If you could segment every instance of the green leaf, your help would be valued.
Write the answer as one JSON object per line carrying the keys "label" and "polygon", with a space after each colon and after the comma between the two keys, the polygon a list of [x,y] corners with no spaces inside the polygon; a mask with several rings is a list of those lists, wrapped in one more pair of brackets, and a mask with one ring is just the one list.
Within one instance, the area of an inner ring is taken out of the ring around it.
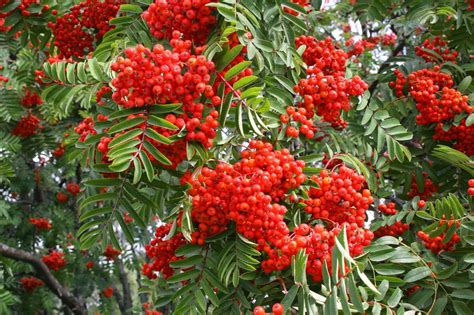
{"label": "green leaf", "polygon": [[196,278],[200,273],[200,271],[195,269],[194,269],[180,273],[178,273],[174,275],[167,279],[167,283],[175,283],[180,282],[186,280],[190,280]]}
{"label": "green leaf", "polygon": [[90,71],[94,79],[95,79],[100,82],[104,82],[107,81],[102,68],[100,64],[98,63],[97,59],[93,58],[91,59],[89,59],[88,63]]}
{"label": "green leaf", "polygon": [[400,288],[396,288],[395,290],[387,301],[388,306],[392,308],[396,307],[399,303],[404,294],[402,290]]}
{"label": "green leaf", "polygon": [[224,78],[224,79],[228,81],[230,80],[246,69],[252,62],[250,61],[242,61],[242,62],[234,66],[225,73]]}
{"label": "green leaf", "polygon": [[150,138],[158,142],[169,145],[170,144],[173,142],[168,138],[159,133],[153,129],[151,128],[147,128],[145,132],[145,135]]}
{"label": "green leaf", "polygon": [[148,123],[155,126],[161,127],[167,129],[174,130],[178,130],[179,128],[173,124],[166,120],[162,118],[152,115],[151,114],[148,118]]}
{"label": "green leaf", "polygon": [[110,127],[108,132],[112,134],[115,133],[128,129],[130,129],[144,122],[146,120],[142,117],[136,117],[134,118],[125,120],[119,123],[114,125],[115,126]]}
{"label": "green leaf", "polygon": [[142,13],[143,11],[140,6],[129,4],[124,4],[120,5],[120,12],[135,13]]}
{"label": "green leaf", "polygon": [[107,147],[112,148],[116,146],[134,138],[142,134],[143,132],[144,131],[140,128],[136,128],[138,129],[133,129],[128,131],[121,135],[112,139],[112,140]]}
{"label": "green leaf", "polygon": [[80,215],[79,222],[82,222],[88,219],[96,216],[100,216],[106,214],[108,214],[113,211],[112,207],[108,206],[102,206],[104,207],[88,210],[86,211]]}
{"label": "green leaf", "polygon": [[233,88],[236,90],[238,90],[243,87],[256,81],[259,77],[252,75],[251,76],[247,76],[243,77],[233,84]]}
{"label": "green leaf", "polygon": [[285,296],[281,301],[281,303],[283,306],[285,310],[287,310],[291,309],[291,307],[296,296],[298,292],[299,288],[297,285],[293,285],[288,291]]}
{"label": "green leaf", "polygon": [[243,46],[239,44],[235,46],[223,54],[222,57],[217,59],[216,62],[216,69],[217,71],[221,71],[227,66],[239,55],[242,50]]}
{"label": "green leaf", "polygon": [[172,162],[154,146],[147,140],[146,139],[143,143],[145,148],[156,160],[162,164],[167,165],[172,165]]}
{"label": "green leaf", "polygon": [[431,275],[432,273],[431,269],[425,266],[421,267],[420,267],[410,270],[406,275],[405,274],[404,281],[409,282],[415,282]]}
{"label": "green leaf", "polygon": [[90,179],[84,182],[84,183],[86,186],[97,187],[106,187],[117,186],[121,184],[122,182],[122,180],[113,178],[99,178],[95,179]]}
{"label": "green leaf", "polygon": [[458,87],[458,91],[462,93],[465,93],[468,89],[470,86],[472,82],[472,78],[471,76],[467,76],[459,83]]}
{"label": "green leaf", "polygon": [[142,162],[146,174],[149,181],[152,182],[154,178],[154,171],[153,166],[150,160],[147,155],[144,151],[140,151],[139,153],[140,159]]}
{"label": "green leaf", "polygon": [[203,257],[199,255],[195,255],[197,256],[193,256],[179,260],[172,261],[169,265],[174,268],[189,268],[201,263],[203,259]]}

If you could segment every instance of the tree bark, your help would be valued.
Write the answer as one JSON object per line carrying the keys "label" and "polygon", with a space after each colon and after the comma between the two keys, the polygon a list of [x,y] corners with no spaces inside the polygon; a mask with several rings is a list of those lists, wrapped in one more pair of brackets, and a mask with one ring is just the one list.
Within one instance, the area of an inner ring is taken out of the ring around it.
{"label": "tree bark", "polygon": [[130,284],[128,280],[128,275],[125,269],[122,259],[117,259],[117,261],[119,272],[119,278],[122,285],[123,298],[122,300],[123,304],[123,308],[122,313],[125,314],[131,314],[132,302]]}
{"label": "tree bark", "polygon": [[86,310],[81,301],[70,293],[66,288],[61,285],[48,268],[42,261],[42,260],[27,252],[19,249],[12,248],[0,242],[0,255],[14,260],[26,262],[34,267],[39,277],[44,281],[46,285],[66,306],[70,308],[73,313],[79,315],[86,315]]}

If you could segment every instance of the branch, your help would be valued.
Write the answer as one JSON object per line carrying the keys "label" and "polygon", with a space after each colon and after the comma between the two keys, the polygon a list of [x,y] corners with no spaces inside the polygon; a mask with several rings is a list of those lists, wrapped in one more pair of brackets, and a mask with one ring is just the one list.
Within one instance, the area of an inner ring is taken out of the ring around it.
{"label": "branch", "polygon": [[[393,49],[392,53],[388,59],[383,63],[382,64],[379,69],[378,74],[380,74],[389,64],[388,60],[389,60],[397,55],[402,51],[405,46],[405,38],[403,38],[397,46]],[[369,91],[371,94],[371,96],[379,83],[379,81],[377,78],[376,80],[372,82],[372,83],[369,87]]]}
{"label": "branch", "polygon": [[26,262],[34,267],[39,277],[44,280],[49,289],[67,306],[71,309],[74,314],[85,315],[86,311],[82,303],[65,288],[59,282],[54,276],[46,265],[40,259],[25,251],[18,249],[12,248],[0,242],[0,255],[18,261]]}

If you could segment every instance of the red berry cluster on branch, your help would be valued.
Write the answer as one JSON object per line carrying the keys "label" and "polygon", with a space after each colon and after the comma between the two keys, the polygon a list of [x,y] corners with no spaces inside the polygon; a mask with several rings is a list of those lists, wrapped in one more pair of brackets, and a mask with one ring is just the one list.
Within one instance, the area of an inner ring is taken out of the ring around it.
{"label": "red berry cluster on branch", "polygon": [[306,45],[307,47],[303,55],[303,60],[308,66],[307,73],[308,77],[303,79],[294,87],[294,91],[300,95],[303,100],[297,106],[305,108],[307,112],[306,117],[311,118],[316,114],[322,117],[322,120],[330,123],[336,127],[345,127],[344,121],[340,118],[341,110],[347,111],[351,108],[350,101],[350,97],[360,95],[369,87],[360,77],[356,76],[350,79],[345,78],[346,61],[348,56],[342,49],[336,49],[330,37],[323,41],[319,41],[311,36],[301,36],[296,39],[296,46]]}
{"label": "red berry cluster on branch", "polygon": [[356,56],[360,55],[366,51],[373,50],[376,46],[379,41],[380,37],[371,37],[373,38],[366,39],[356,40],[353,38],[346,40],[345,45],[346,47],[350,47],[350,48],[347,52],[348,57]]}
{"label": "red berry cluster on branch", "polygon": [[256,306],[253,311],[253,314],[256,315],[265,315],[269,314],[276,315],[283,315],[284,313],[284,307],[283,305],[279,303],[275,303],[272,307],[272,313],[266,313],[265,309],[261,306]]}
{"label": "red berry cluster on branch", "polygon": [[272,244],[276,243],[280,237],[288,233],[288,229],[283,219],[283,215],[286,211],[285,207],[275,203],[285,196],[288,190],[299,186],[306,179],[301,170],[305,162],[295,160],[286,149],[275,151],[271,144],[252,140],[249,145],[249,149],[241,152],[242,160],[233,165],[221,163],[217,165],[215,169],[203,168],[200,175],[190,179],[191,188],[188,193],[193,197],[192,204],[192,220],[198,224],[198,231],[193,232],[193,240],[202,245],[205,239],[226,229],[227,223],[231,220],[236,222],[238,232],[250,239],[256,240],[262,248],[268,242]]}
{"label": "red berry cluster on branch", "polygon": [[435,129],[435,133],[433,137],[434,140],[445,141],[454,143],[453,147],[458,150],[465,153],[469,156],[474,155],[474,125],[466,126],[466,120],[464,119],[457,125],[452,125],[446,132],[443,128],[443,124],[438,124]]}
{"label": "red berry cluster on branch", "polygon": [[396,42],[397,38],[397,35],[393,33],[388,33],[383,35],[381,40],[382,44],[382,45],[387,46],[394,46]]}
{"label": "red berry cluster on branch", "polygon": [[52,252],[48,255],[42,257],[42,261],[47,265],[49,269],[56,271],[62,268],[66,265],[66,261],[64,258],[64,253],[61,253],[57,251],[50,251]]}
{"label": "red berry cluster on branch", "polygon": [[433,196],[433,194],[437,192],[438,188],[432,181],[428,176],[427,172],[423,172],[424,183],[424,187],[423,192],[421,192],[416,181],[416,177],[414,176],[412,177],[411,188],[411,189],[407,194],[408,197],[411,198],[418,196],[422,199],[428,199],[428,198]]}
{"label": "red berry cluster on branch", "polygon": [[65,150],[65,146],[62,144],[58,144],[58,145],[55,150],[52,151],[52,155],[57,159],[61,157],[64,154]]}
{"label": "red berry cluster on branch", "polygon": [[79,140],[77,141],[83,142],[87,139],[86,138],[89,134],[94,135],[98,132],[94,129],[94,122],[92,118],[93,117],[87,117],[77,125],[74,129],[74,130],[78,135],[79,133]]}
{"label": "red berry cluster on branch", "polygon": [[400,236],[406,231],[409,229],[409,224],[404,223],[400,221],[396,221],[394,224],[390,225],[386,225],[379,228],[375,231],[374,230],[374,235],[377,239],[378,238],[385,236],[392,236],[396,237]]}
{"label": "red berry cluster on branch", "polygon": [[27,138],[32,136],[36,134],[39,130],[43,128],[44,127],[40,125],[40,119],[31,113],[28,113],[28,114],[20,118],[12,132],[13,135],[18,136],[23,138]]}
{"label": "red berry cluster on branch", "polygon": [[109,25],[109,21],[117,15],[121,1],[119,0],[105,0],[103,3],[98,0],[86,0],[72,7],[69,13],[64,14],[62,17],[58,17],[55,23],[49,21],[48,25],[51,29],[55,38],[55,44],[58,48],[60,52],[59,58],[82,57],[86,54],[93,51],[94,40],[100,40],[106,32],[113,27]]}
{"label": "red berry cluster on branch", "polygon": [[25,93],[21,101],[21,105],[27,108],[29,108],[34,107],[34,106],[43,104],[43,101],[41,97],[38,93],[29,90],[25,90]]}
{"label": "red berry cluster on branch", "polygon": [[52,226],[49,220],[45,218],[31,218],[30,217],[29,222],[33,225],[39,230],[48,230],[52,228]]}
{"label": "red berry cluster on branch", "polygon": [[174,272],[169,263],[180,259],[175,254],[176,249],[186,242],[182,233],[176,233],[174,236],[167,240],[163,239],[167,236],[171,229],[172,224],[166,224],[156,228],[155,237],[149,244],[145,246],[147,256],[152,259],[152,263],[145,263],[142,267],[142,271],[148,278],[153,279],[157,278],[156,272],[158,272],[165,278],[172,276]]}
{"label": "red berry cluster on branch", "polygon": [[210,32],[214,29],[217,20],[214,15],[215,7],[206,6],[207,4],[218,1],[214,0],[155,0],[143,14],[143,18],[148,25],[152,34],[159,39],[171,39],[174,31],[178,31],[184,34],[185,38],[191,40],[199,45],[204,44]]}
{"label": "red berry cluster on branch", "polygon": [[325,260],[330,273],[331,271],[332,251],[335,244],[335,238],[345,226],[349,249],[350,256],[357,256],[363,254],[363,248],[371,243],[374,235],[371,231],[360,227],[355,223],[349,223],[345,222],[340,225],[337,225],[332,228],[326,227],[320,224],[314,226],[306,236],[302,230],[295,228],[297,248],[306,248],[306,252],[308,256],[306,271],[312,277],[313,281],[322,281],[322,269]]}
{"label": "red berry cluster on branch", "polygon": [[121,251],[117,249],[116,249],[109,244],[106,248],[103,254],[107,259],[108,260],[112,261],[116,259],[121,253]]}
{"label": "red berry cluster on branch", "polygon": [[445,243],[446,232],[454,223],[458,229],[460,225],[460,222],[452,219],[450,220],[442,219],[439,223],[439,227],[446,225],[444,228],[446,230],[441,234],[431,238],[428,233],[422,231],[418,231],[417,236],[423,241],[423,245],[428,249],[432,251],[434,254],[438,254],[443,251],[453,251],[456,244],[461,240],[459,235],[455,231],[454,233],[449,241]]}
{"label": "red berry cluster on branch", "polygon": [[311,214],[314,219],[328,220],[331,222],[341,223],[345,222],[358,224],[357,226],[362,227],[366,218],[365,212],[373,201],[370,191],[365,188],[366,184],[364,176],[356,173],[355,171],[342,165],[337,171],[330,172],[327,170],[322,170],[319,176],[313,175],[310,179],[317,183],[320,188],[312,187],[308,190],[309,199],[302,201],[306,204],[305,211]]}
{"label": "red berry cluster on branch", "polygon": [[104,297],[105,298],[110,298],[113,294],[114,291],[112,287],[107,287],[102,290],[102,294]]}
{"label": "red berry cluster on branch", "polygon": [[[401,236],[404,232],[408,230],[409,224],[404,223],[400,221],[397,221],[390,225],[385,225],[380,227],[374,232],[374,236],[378,238],[385,236],[395,236],[393,237]],[[390,202],[387,204],[383,204],[383,203],[379,205],[379,210],[383,213],[390,216],[395,215],[398,213],[395,207],[395,203]]]}
{"label": "red berry cluster on branch", "polygon": [[70,182],[66,184],[66,189],[71,195],[76,196],[80,193],[80,189],[79,185],[73,182]]}
{"label": "red berry cluster on branch", "polygon": [[394,202],[389,202],[388,204],[382,203],[378,206],[378,209],[383,213],[387,215],[393,215],[397,213],[396,206]]}
{"label": "red berry cluster on branch", "polygon": [[[416,55],[420,56],[427,62],[447,62],[445,61],[455,62],[459,52],[450,49],[447,45],[448,43],[439,36],[436,36],[431,38],[427,38],[422,44],[421,46],[416,46],[415,51]],[[438,60],[440,56],[443,60]],[[432,50],[435,54],[431,53]]]}
{"label": "red berry cluster on branch", "polygon": [[[287,114],[283,114],[279,117],[282,124],[287,124],[288,126],[286,130],[286,136],[291,137],[297,138],[300,134],[300,133],[306,136],[306,138],[311,139],[314,137],[316,130],[316,126],[313,125],[313,121],[306,117],[306,108],[300,108],[296,110],[292,105],[286,108]],[[291,121],[296,122],[299,126],[299,130],[290,125]]]}
{"label": "red berry cluster on branch", "polygon": [[67,202],[69,198],[70,197],[66,194],[62,192],[58,192],[56,196],[58,201],[58,202],[63,203]]}
{"label": "red berry cluster on branch", "polygon": [[30,293],[34,291],[36,288],[44,285],[44,282],[41,280],[35,277],[31,277],[33,276],[29,277],[22,277],[20,280],[21,283],[26,292]]}
{"label": "red berry cluster on branch", "polygon": [[416,117],[416,123],[424,125],[434,123],[440,123],[444,121],[453,119],[458,114],[464,112],[471,113],[472,109],[468,103],[468,97],[464,95],[452,87],[454,82],[450,74],[440,72],[440,67],[436,66],[432,69],[424,69],[413,72],[406,77],[399,70],[395,70],[396,81],[390,83],[390,86],[395,89],[395,94],[400,97],[405,95],[404,91],[406,87],[409,94],[415,102],[419,113]]}
{"label": "red berry cluster on branch", "polygon": [[126,58],[120,57],[112,64],[111,69],[119,74],[112,81],[112,85],[115,89],[112,96],[113,100],[126,108],[157,104],[176,103],[181,102],[185,103],[185,109],[190,112],[199,111],[192,106],[197,107],[194,100],[204,95],[210,99],[214,94],[214,90],[209,84],[211,74],[214,70],[214,62],[206,60],[206,56],[191,54],[192,42],[179,40],[181,33],[175,32],[171,44],[173,51],[167,50],[161,45],[155,45],[152,50],[140,45],[125,50]]}
{"label": "red berry cluster on branch", "polygon": [[467,191],[470,196],[474,196],[474,177],[473,179],[469,179],[468,181],[468,185],[469,187]]}

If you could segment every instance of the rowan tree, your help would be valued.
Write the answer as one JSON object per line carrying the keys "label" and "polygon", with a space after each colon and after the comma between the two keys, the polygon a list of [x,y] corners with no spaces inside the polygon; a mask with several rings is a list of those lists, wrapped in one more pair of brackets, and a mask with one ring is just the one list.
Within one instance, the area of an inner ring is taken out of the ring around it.
{"label": "rowan tree", "polygon": [[473,55],[474,5],[473,1],[365,0],[336,1],[266,0],[86,0],[82,1],[26,0],[0,0],[0,219],[0,314],[319,314],[472,314],[474,290],[474,172]]}

